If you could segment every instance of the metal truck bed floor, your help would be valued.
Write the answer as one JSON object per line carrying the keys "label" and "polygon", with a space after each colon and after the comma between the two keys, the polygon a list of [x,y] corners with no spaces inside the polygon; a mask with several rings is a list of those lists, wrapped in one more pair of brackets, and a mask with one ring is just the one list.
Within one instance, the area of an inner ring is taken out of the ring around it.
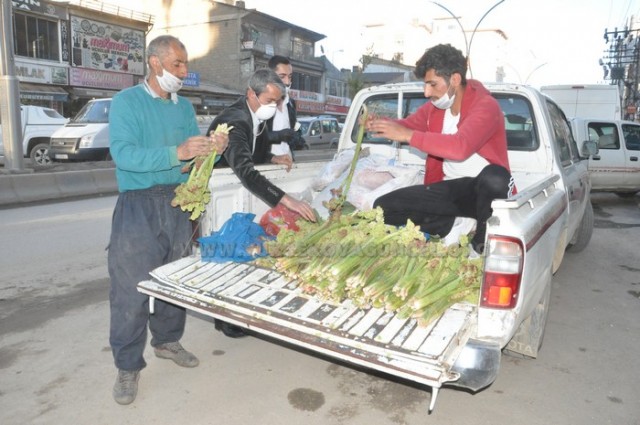
{"label": "metal truck bed floor", "polygon": [[303,293],[296,281],[289,280],[277,272],[244,263],[219,263],[203,262],[193,255],[154,270],[151,274],[155,280],[140,282],[137,289],[141,292],[214,318],[220,319],[277,339],[357,365],[363,366],[433,387],[432,406],[438,389],[444,383],[459,378],[450,369],[462,348],[468,340],[475,321],[475,305],[455,304],[439,319],[426,326],[419,326],[415,319],[401,319],[381,309],[372,308],[364,309],[356,307],[348,300],[339,304],[323,301]]}

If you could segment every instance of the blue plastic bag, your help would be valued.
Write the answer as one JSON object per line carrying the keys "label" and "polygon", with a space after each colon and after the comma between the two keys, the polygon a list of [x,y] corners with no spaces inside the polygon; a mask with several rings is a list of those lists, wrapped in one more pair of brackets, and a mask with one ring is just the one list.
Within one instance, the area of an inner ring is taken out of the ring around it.
{"label": "blue plastic bag", "polygon": [[218,262],[246,262],[267,255],[263,242],[271,238],[264,231],[262,227],[253,221],[255,214],[247,213],[234,213],[231,218],[224,223],[218,231],[209,236],[199,238],[201,249],[201,257],[203,261]]}

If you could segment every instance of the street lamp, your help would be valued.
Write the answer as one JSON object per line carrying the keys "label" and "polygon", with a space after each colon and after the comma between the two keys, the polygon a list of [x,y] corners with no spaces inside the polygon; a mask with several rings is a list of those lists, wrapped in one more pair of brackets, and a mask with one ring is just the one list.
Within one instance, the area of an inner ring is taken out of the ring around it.
{"label": "street lamp", "polygon": [[543,63],[534,68],[528,75],[524,82],[524,84],[527,84],[530,78],[534,72],[535,72],[544,66],[548,64],[546,61],[545,63]]}
{"label": "street lamp", "polygon": [[500,0],[484,13],[475,26],[475,27],[471,34],[469,41],[467,41],[466,32],[463,27],[458,18],[447,8],[441,4],[434,1],[431,2],[443,9],[447,12],[455,19],[463,34],[465,42],[466,51],[466,55],[468,63],[469,71],[471,78],[473,78],[473,76],[470,59],[470,53],[473,40],[474,36],[477,31],[480,24],[489,13],[494,9],[506,0]]}

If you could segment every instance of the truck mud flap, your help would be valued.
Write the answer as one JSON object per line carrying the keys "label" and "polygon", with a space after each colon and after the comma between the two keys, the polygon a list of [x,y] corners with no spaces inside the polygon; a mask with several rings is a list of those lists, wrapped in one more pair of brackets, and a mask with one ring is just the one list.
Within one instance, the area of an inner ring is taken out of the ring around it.
{"label": "truck mud flap", "polygon": [[341,303],[326,302],[305,294],[296,281],[292,281],[275,271],[258,267],[249,263],[219,263],[203,262],[196,256],[187,257],[154,270],[151,274],[154,279],[138,283],[140,292],[213,318],[220,319],[267,336],[352,364],[368,368],[432,387],[430,412],[434,406],[438,390],[443,384],[457,380],[460,376],[452,367],[476,326],[476,307],[468,304],[455,304],[442,317],[427,326],[420,326],[414,318],[402,319],[382,309],[355,307],[349,299]]}

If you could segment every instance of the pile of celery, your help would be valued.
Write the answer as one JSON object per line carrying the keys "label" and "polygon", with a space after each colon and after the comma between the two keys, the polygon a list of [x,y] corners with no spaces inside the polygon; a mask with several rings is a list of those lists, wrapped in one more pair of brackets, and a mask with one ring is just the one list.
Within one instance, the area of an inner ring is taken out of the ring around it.
{"label": "pile of celery", "polygon": [[438,240],[427,241],[423,233],[409,221],[406,226],[400,228],[384,224],[382,210],[378,208],[370,211],[336,215],[321,224],[298,221],[299,231],[281,230],[276,239],[265,243],[269,256],[257,261],[260,265],[272,267],[289,277],[297,280],[305,291],[330,301],[341,302],[348,297],[356,306],[381,308],[394,312],[401,318],[413,317],[425,324],[438,317],[453,304],[464,301],[477,302],[482,272],[482,259],[469,260],[467,243],[446,247]]}

